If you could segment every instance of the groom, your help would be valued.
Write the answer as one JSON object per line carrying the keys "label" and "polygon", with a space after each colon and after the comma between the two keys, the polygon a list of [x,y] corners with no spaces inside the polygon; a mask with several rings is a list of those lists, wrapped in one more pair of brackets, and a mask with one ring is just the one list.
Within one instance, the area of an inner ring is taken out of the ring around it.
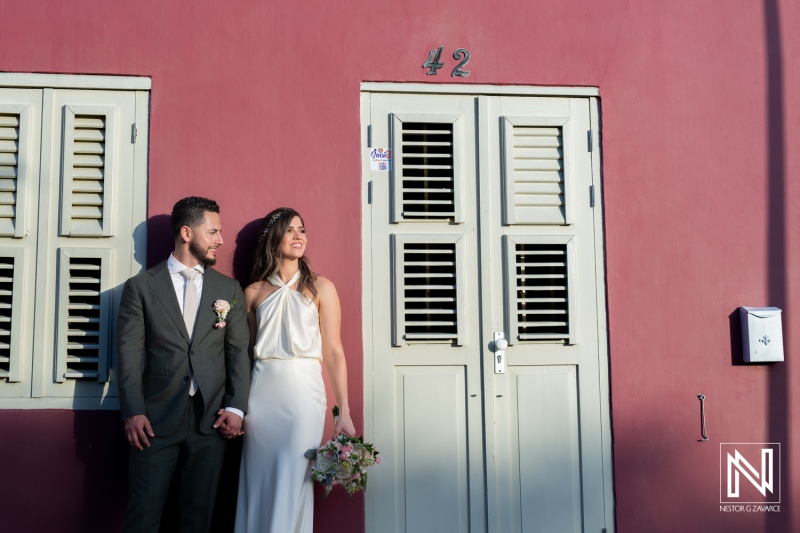
{"label": "groom", "polygon": [[153,268],[128,280],[123,290],[118,317],[117,346],[121,416],[124,420],[126,438],[132,447],[129,466],[129,495],[125,532],[157,532],[173,472],[180,467],[180,532],[204,532],[209,530],[222,466],[226,440],[240,435],[250,385],[249,336],[243,295],[238,282],[209,268],[216,262],[217,249],[223,244],[218,205],[213,200],[189,196],[175,203],[171,217],[175,246],[169,258]]}

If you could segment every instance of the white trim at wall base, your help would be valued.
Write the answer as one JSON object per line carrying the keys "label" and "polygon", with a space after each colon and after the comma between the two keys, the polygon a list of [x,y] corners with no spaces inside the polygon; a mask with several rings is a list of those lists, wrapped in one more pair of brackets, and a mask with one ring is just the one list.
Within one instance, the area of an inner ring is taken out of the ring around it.
{"label": "white trim at wall base", "polygon": [[525,96],[550,96],[571,97],[575,96],[592,97],[599,97],[599,87],[572,87],[538,86],[490,85],[448,84],[403,83],[361,82],[361,92],[421,93],[426,94],[451,94]]}
{"label": "white trim at wall base", "polygon": [[55,88],[86,89],[135,90],[150,90],[152,86],[152,79],[144,77],[93,75],[46,74],[0,72],[0,86],[7,87],[26,87],[39,88],[44,87]]}

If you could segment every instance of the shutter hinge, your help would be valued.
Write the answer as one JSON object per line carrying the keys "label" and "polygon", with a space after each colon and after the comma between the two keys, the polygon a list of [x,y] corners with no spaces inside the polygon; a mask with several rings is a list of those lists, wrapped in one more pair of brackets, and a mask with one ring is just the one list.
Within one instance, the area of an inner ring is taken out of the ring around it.
{"label": "shutter hinge", "polygon": [[370,147],[372,146],[372,132],[371,125],[368,125],[367,128],[367,146]]}
{"label": "shutter hinge", "polygon": [[590,193],[590,207],[593,208],[595,207],[595,190],[594,185],[590,185],[589,191]]}
{"label": "shutter hinge", "polygon": [[133,123],[131,127],[131,144],[136,143],[138,133],[138,129],[137,128],[136,123]]}
{"label": "shutter hinge", "polygon": [[593,133],[592,129],[587,131],[588,145],[588,151],[591,152],[593,151]]}
{"label": "shutter hinge", "polygon": [[372,204],[373,190],[373,182],[369,180],[368,185],[368,204]]}

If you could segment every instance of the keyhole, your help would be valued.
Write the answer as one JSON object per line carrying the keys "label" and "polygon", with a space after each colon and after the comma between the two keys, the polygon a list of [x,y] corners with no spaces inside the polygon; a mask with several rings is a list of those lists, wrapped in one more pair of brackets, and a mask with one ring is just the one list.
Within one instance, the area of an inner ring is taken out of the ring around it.
{"label": "keyhole", "polygon": [[500,364],[502,363],[502,355],[497,355],[497,363]]}

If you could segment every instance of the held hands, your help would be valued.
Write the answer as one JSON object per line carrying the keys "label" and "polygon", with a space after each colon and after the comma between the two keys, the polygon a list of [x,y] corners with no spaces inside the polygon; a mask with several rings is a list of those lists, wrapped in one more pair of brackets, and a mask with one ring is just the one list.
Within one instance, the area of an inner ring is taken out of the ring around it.
{"label": "held hands", "polygon": [[230,439],[243,435],[242,426],[242,418],[230,411],[226,411],[223,409],[219,409],[217,413],[218,417],[213,426],[214,428],[219,430],[223,437]]}
{"label": "held hands", "polygon": [[140,451],[145,447],[151,447],[147,436],[151,437],[155,436],[149,421],[145,415],[135,415],[125,420],[124,427],[126,439],[132,447]]}

